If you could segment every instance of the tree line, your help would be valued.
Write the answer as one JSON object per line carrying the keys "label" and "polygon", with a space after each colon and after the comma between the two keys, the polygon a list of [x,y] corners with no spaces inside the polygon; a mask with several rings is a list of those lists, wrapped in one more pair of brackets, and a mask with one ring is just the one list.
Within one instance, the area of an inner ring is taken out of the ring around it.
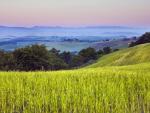
{"label": "tree line", "polygon": [[[89,47],[90,48],[83,49],[77,54],[72,53],[67,51],[61,52],[58,50],[54,48],[53,48],[50,50],[47,49],[45,45],[39,45],[35,44],[35,45],[28,46],[21,48],[16,49],[13,51],[9,52],[2,50],[0,50],[0,70],[7,71],[26,71],[45,70],[54,70],[67,69],[71,69],[77,67],[79,67],[89,62],[90,61],[95,60],[104,55],[107,54],[111,53],[113,51],[110,47],[105,47],[101,50],[97,51],[93,48]],[[113,50],[115,51],[117,51],[117,49]]]}
{"label": "tree line", "polygon": [[137,39],[135,42],[131,42],[129,45],[129,47],[131,47],[142,44],[146,43],[150,43],[150,32],[146,32],[146,33],[139,37]]}

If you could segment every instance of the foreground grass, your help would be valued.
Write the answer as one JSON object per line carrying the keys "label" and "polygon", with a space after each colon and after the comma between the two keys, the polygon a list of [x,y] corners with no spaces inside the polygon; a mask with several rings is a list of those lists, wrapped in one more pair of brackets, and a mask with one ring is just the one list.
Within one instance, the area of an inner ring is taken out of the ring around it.
{"label": "foreground grass", "polygon": [[90,69],[85,69],[70,71],[46,72],[0,72],[0,112],[3,113],[150,113],[150,79],[149,64],[143,64],[141,70],[135,70],[135,68],[140,69],[140,65],[133,66],[115,67],[96,68]]}
{"label": "foreground grass", "polygon": [[150,113],[150,64],[143,64],[139,65],[119,67],[112,67],[96,68],[84,69],[68,71],[46,72],[0,72],[0,113]]}

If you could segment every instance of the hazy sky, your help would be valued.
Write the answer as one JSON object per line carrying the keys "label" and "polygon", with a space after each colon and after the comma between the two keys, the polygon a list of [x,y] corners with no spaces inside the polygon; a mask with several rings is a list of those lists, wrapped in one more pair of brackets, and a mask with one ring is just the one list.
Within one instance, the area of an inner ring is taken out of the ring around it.
{"label": "hazy sky", "polygon": [[19,26],[36,26],[34,25],[41,26],[79,26],[98,25],[116,25],[137,26],[150,26],[150,0],[0,0],[0,25]]}

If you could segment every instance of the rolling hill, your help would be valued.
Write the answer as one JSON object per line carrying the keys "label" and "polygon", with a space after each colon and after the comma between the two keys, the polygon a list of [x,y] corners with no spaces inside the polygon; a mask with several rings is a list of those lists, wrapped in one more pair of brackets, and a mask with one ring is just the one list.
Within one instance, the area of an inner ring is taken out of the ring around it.
{"label": "rolling hill", "polygon": [[[94,113],[92,112],[99,113],[149,113],[150,107],[150,63],[148,63],[150,60],[149,54],[150,52],[150,44],[145,44],[138,46],[122,50],[105,56],[100,59],[94,64],[90,66],[91,68],[85,68],[73,70],[51,71],[46,72],[42,71],[38,72],[0,72],[0,108],[0,112],[5,113],[32,113],[36,112],[41,113]],[[130,64],[136,64],[134,65],[128,65]],[[123,64],[125,66],[119,66]],[[93,69],[92,67],[97,67]]]}
{"label": "rolling hill", "polygon": [[150,44],[148,43],[149,44],[145,44],[139,45],[134,47],[121,50],[105,56],[102,57],[97,61],[98,62],[87,67],[93,68],[97,67],[110,66],[120,66],[129,65],[143,63],[150,62]]}

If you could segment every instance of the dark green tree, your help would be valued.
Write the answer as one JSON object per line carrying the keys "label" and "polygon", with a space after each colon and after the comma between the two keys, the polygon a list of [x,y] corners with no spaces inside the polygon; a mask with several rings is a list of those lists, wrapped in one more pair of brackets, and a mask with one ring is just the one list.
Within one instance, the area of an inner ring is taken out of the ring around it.
{"label": "dark green tree", "polygon": [[135,42],[131,42],[129,45],[129,47],[132,47],[137,45],[146,43],[150,43],[150,32],[146,32],[146,33],[139,37]]}
{"label": "dark green tree", "polygon": [[108,54],[112,52],[112,49],[109,47],[104,47],[103,50],[104,54]]}
{"label": "dark green tree", "polygon": [[52,48],[49,52],[55,54],[57,56],[59,56],[60,50],[54,49],[56,48]]}
{"label": "dark green tree", "polygon": [[89,61],[89,60],[93,60],[97,59],[97,53],[95,49],[90,47],[89,48],[83,49],[79,52],[79,55],[83,57],[84,60],[82,61],[85,63]]}
{"label": "dark green tree", "polygon": [[27,46],[23,48],[17,49],[13,52],[14,57],[16,62],[17,68],[19,70],[31,71],[34,70],[55,70],[63,68],[65,68],[65,63],[54,54],[50,53],[46,48],[44,45],[33,45],[31,46]]}
{"label": "dark green tree", "polygon": [[71,63],[71,67],[78,67],[84,64],[84,58],[80,55],[77,55],[73,56]]}
{"label": "dark green tree", "polygon": [[103,50],[99,49],[97,52],[98,56],[100,57],[104,55],[104,54]]}
{"label": "dark green tree", "polygon": [[15,70],[15,62],[13,56],[11,52],[6,52],[2,50],[0,50],[0,70],[8,71],[9,70]]}
{"label": "dark green tree", "polygon": [[61,59],[65,61],[64,62],[68,64],[69,66],[71,64],[72,56],[73,55],[69,52],[67,52],[65,51],[61,53],[60,56]]}

